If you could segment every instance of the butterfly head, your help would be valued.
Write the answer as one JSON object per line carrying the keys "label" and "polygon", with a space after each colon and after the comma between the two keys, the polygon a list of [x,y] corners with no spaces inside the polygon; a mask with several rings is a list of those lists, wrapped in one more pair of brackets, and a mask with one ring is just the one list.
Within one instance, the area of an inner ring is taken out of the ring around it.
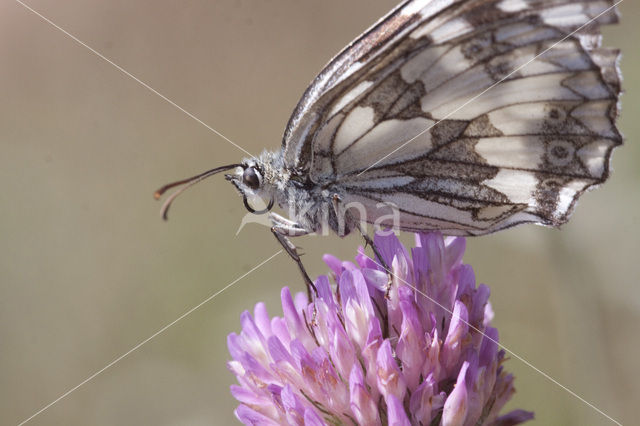
{"label": "butterfly head", "polygon": [[[154,196],[157,200],[170,188],[181,187],[168,197],[161,208],[162,217],[166,220],[168,216],[168,210],[175,198],[187,189],[212,175],[227,171],[233,171],[225,174],[225,178],[233,184],[243,198],[243,202],[248,211],[255,214],[262,214],[270,211],[274,204],[277,188],[282,186],[283,174],[281,169],[282,157],[274,152],[265,151],[261,156],[243,160],[241,164],[232,164],[215,168],[192,177],[167,184],[156,191]],[[266,204],[263,200],[269,200]],[[261,202],[265,206],[260,206]]]}
{"label": "butterfly head", "polygon": [[[234,173],[226,174],[225,178],[230,181],[242,196],[244,204],[248,211],[255,214],[262,214],[270,211],[274,204],[270,174],[266,172],[268,170],[263,162],[258,159],[246,160],[236,167]],[[251,200],[257,200],[270,199],[264,208],[253,208]]]}

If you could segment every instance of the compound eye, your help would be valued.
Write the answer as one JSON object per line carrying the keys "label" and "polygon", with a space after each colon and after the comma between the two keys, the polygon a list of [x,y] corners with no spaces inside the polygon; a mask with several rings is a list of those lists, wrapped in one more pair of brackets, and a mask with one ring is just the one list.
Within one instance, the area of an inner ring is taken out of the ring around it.
{"label": "compound eye", "polygon": [[243,175],[243,183],[250,188],[254,190],[259,189],[261,182],[261,177],[258,171],[253,167],[249,167],[244,170]]}

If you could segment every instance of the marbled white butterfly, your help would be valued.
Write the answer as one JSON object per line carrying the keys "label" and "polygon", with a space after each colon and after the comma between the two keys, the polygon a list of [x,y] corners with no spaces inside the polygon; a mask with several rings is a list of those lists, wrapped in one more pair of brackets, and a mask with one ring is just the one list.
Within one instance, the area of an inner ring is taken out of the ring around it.
{"label": "marbled white butterfly", "polygon": [[[580,194],[608,179],[611,152],[623,139],[616,128],[620,87],[617,50],[600,47],[599,25],[618,21],[613,0],[410,0],[402,3],[338,54],[318,75],[304,93],[286,127],[281,148],[160,188],[157,197],[171,187],[186,184],[185,188],[217,172],[236,169],[226,177],[242,195],[250,212],[265,213],[276,203],[289,211],[289,219],[270,212],[274,234],[303,269],[295,250],[287,238],[330,229],[342,236],[359,227],[361,222],[393,225],[405,231],[439,230],[448,235],[482,235],[523,223],[557,226],[567,221]],[[266,208],[256,212],[248,200],[255,196],[270,200]],[[165,217],[168,207],[179,191],[167,200],[163,209]]]}

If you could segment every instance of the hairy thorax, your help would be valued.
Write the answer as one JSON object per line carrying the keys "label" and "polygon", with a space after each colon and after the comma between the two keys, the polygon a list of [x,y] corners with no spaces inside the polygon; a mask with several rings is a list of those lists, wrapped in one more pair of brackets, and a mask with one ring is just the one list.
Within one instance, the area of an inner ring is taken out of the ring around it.
{"label": "hairy thorax", "polygon": [[348,234],[353,228],[350,219],[346,218],[345,223],[341,224],[344,219],[338,217],[334,206],[336,202],[333,198],[338,194],[333,187],[321,187],[308,179],[308,175],[304,180],[295,172],[284,167],[282,157],[279,152],[264,151],[256,160],[256,164],[263,170],[264,178],[264,184],[262,196],[266,198],[272,197],[278,206],[284,209],[286,217],[304,228],[311,233],[325,235],[332,231],[341,236]]}

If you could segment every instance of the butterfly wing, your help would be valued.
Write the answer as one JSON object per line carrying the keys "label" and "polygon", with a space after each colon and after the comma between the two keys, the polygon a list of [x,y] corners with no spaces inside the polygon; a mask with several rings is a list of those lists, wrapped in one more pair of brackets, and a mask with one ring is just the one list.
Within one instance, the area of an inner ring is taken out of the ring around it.
{"label": "butterfly wing", "polygon": [[620,88],[617,51],[600,47],[599,25],[616,22],[617,16],[610,0],[579,1],[552,0],[409,1],[402,4],[335,58],[310,86],[290,121],[283,145],[286,166],[307,172],[314,182],[332,186],[345,203],[357,202],[366,207],[367,219],[372,223],[384,213],[383,204],[394,204],[399,208],[401,229],[417,231],[439,229],[450,234],[483,234],[525,222],[558,225],[567,221],[579,196],[591,187],[603,182],[609,174],[609,161],[613,148],[621,143],[621,137],[615,126]]}
{"label": "butterfly wing", "polygon": [[[288,168],[307,170],[311,162],[312,145],[319,129],[327,122],[330,104],[341,110],[340,103],[349,103],[346,95],[354,89],[358,81],[366,81],[364,77],[372,72],[373,58],[384,61],[392,52],[397,43],[419,24],[420,18],[418,11],[425,10],[430,1],[404,1],[336,55],[314,79],[301,98],[287,124],[282,144],[285,164]],[[440,4],[433,6],[433,15],[455,1],[453,0],[433,2]]]}

